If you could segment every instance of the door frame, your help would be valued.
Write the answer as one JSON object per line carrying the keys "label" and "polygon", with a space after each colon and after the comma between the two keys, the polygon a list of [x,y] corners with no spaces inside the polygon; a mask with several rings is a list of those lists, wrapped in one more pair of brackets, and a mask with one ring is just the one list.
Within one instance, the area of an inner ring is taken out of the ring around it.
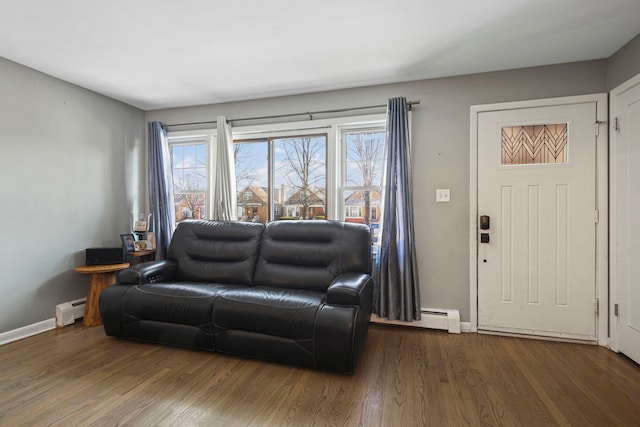
{"label": "door frame", "polygon": [[617,155],[619,141],[614,119],[619,115],[617,99],[621,95],[635,86],[640,85],[640,73],[610,91],[610,111],[611,123],[609,124],[610,144],[610,155],[609,159],[610,165],[610,215],[611,219],[610,226],[610,256],[611,261],[609,282],[610,280],[610,307],[609,311],[610,329],[610,340],[609,347],[614,351],[619,352],[619,338],[620,318],[615,315],[614,304],[618,302],[619,288],[621,285],[617,279],[617,275],[621,273],[617,269],[617,258],[619,255],[617,249],[617,243],[618,225],[616,220],[618,211],[618,198],[625,195],[618,195],[617,164],[618,160]]}
{"label": "door frame", "polygon": [[585,103],[596,103],[596,117],[594,121],[594,132],[597,132],[596,151],[596,202],[598,213],[598,221],[596,225],[596,297],[598,301],[596,325],[596,337],[598,344],[604,346],[608,344],[608,318],[609,308],[608,282],[609,278],[608,253],[609,249],[608,232],[609,215],[608,208],[608,133],[606,125],[608,117],[607,93],[594,94],[544,99],[477,105],[471,105],[470,110],[470,214],[469,221],[470,259],[469,274],[470,290],[470,329],[472,333],[478,331],[478,179],[478,117],[480,113],[493,111],[506,110]]}

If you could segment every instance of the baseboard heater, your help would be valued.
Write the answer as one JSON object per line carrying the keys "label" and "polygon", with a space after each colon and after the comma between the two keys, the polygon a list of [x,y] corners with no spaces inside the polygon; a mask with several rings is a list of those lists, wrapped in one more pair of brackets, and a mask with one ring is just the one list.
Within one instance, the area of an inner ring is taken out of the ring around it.
{"label": "baseboard heater", "polygon": [[75,323],[75,320],[83,317],[84,315],[86,303],[86,298],[82,298],[80,299],[63,303],[56,306],[56,326],[61,327],[66,326]]}
{"label": "baseboard heater", "polygon": [[417,320],[412,322],[407,322],[395,320],[389,320],[381,318],[372,313],[371,320],[372,323],[399,325],[404,326],[446,330],[450,333],[461,333],[459,310],[452,310],[425,308],[421,308],[421,320]]}

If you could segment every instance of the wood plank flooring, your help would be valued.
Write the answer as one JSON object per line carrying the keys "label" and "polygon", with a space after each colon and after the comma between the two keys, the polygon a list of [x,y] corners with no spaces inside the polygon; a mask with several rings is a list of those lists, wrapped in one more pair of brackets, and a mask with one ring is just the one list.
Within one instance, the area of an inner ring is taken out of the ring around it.
{"label": "wood plank flooring", "polygon": [[640,366],[622,356],[601,347],[472,334],[450,335],[445,332],[393,326],[372,325],[364,353],[355,373],[349,376],[217,354],[128,341],[106,337],[101,327],[87,328],[78,324],[0,346],[0,426],[388,426],[640,426]]}

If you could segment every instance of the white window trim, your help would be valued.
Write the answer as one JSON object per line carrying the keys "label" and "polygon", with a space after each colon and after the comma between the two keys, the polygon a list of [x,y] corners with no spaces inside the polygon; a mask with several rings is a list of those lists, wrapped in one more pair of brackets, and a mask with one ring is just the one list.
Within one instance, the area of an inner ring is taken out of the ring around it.
{"label": "white window trim", "polygon": [[[348,191],[358,192],[373,191],[378,191],[382,192],[382,185],[378,186],[360,186],[348,185],[344,180],[344,175],[346,172],[346,166],[347,150],[344,134],[351,131],[361,131],[365,132],[369,130],[374,131],[378,131],[385,128],[386,115],[381,121],[377,121],[366,125],[356,124],[344,126],[340,126],[338,130],[340,133],[338,139],[340,143],[341,156],[343,161],[341,167],[342,171],[341,182],[345,183],[340,189],[341,191],[337,198],[336,203],[339,203],[342,207],[342,212],[346,213],[343,194]],[[365,213],[361,211],[361,215]],[[357,218],[364,218],[362,216]]]}
{"label": "white window trim", "polygon": [[[212,145],[213,141],[208,133],[200,131],[181,131],[179,132],[172,132],[167,135],[169,150],[170,152],[173,145],[200,143],[204,142],[207,143],[207,157],[208,161],[206,169],[208,178],[207,187],[205,191],[205,200],[207,200],[206,213],[212,212],[212,204],[210,194],[210,190],[212,187],[211,160],[212,152]],[[181,194],[197,194],[202,192],[195,190],[193,191],[182,191]],[[213,136],[216,138],[215,129]]]}
{"label": "white window trim", "polygon": [[[342,132],[350,130],[358,130],[385,126],[386,114],[367,115],[280,123],[232,127],[232,134],[234,141],[239,141],[275,137],[282,137],[299,135],[303,133],[327,133],[327,173],[326,180],[327,190],[326,195],[327,204],[326,209],[327,219],[340,220],[344,217],[345,211],[342,196],[344,190],[355,189],[361,190],[366,189],[376,190],[380,188],[349,187],[342,185],[344,176],[344,161],[346,150],[342,137]],[[215,151],[213,147],[217,139],[217,130],[215,128],[197,130],[168,132],[168,137],[172,143],[206,138],[209,142],[209,175],[211,178],[210,167],[213,162],[212,156]],[[208,204],[212,205],[212,199],[208,193]],[[209,212],[212,212],[212,206],[209,206]]]}
{"label": "white window trim", "polygon": [[344,187],[342,186],[344,170],[343,162],[345,149],[341,136],[343,130],[384,126],[386,121],[386,114],[372,114],[374,115],[355,116],[307,121],[301,121],[261,125],[234,127],[232,132],[234,140],[239,141],[271,137],[292,136],[304,133],[327,133],[327,176],[326,180],[327,190],[326,197],[327,204],[326,209],[327,219],[340,220],[344,217],[344,202],[341,197]]}

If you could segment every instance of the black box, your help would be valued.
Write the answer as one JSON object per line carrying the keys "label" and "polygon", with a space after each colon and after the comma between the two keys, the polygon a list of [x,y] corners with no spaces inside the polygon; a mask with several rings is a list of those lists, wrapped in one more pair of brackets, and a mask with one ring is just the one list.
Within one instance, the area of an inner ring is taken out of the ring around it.
{"label": "black box", "polygon": [[86,248],[86,265],[96,265],[117,264],[124,263],[126,259],[126,251],[124,247],[106,247],[102,248]]}

